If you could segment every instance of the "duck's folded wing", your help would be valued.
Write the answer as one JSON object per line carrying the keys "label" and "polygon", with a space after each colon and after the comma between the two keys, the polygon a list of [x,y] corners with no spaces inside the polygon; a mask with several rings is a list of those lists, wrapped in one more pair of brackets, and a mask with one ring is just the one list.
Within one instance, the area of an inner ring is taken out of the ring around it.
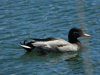
{"label": "duck's folded wing", "polygon": [[48,41],[37,41],[34,43],[32,43],[33,45],[39,47],[37,46],[42,46],[53,45],[58,46],[56,45],[61,45],[70,44],[70,43],[62,39],[56,39],[58,40]]}

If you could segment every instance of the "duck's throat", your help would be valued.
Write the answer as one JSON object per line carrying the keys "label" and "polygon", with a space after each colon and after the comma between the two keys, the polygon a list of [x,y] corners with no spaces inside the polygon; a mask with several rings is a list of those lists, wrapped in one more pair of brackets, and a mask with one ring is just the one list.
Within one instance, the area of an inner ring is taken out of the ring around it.
{"label": "duck's throat", "polygon": [[78,38],[69,38],[69,42],[72,43],[80,42],[76,39]]}

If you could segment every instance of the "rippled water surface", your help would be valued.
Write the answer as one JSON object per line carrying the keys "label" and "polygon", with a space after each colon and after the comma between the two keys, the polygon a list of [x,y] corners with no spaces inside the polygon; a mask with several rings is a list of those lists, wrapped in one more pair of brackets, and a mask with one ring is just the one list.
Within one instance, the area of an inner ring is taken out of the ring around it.
{"label": "rippled water surface", "polygon": [[[49,0],[0,0],[0,75],[62,75],[60,74],[67,75],[99,75],[100,73],[100,24],[100,1],[98,0]],[[58,53],[49,53],[45,55],[41,56],[39,53],[33,52],[26,54],[26,51],[22,48],[20,46],[20,42],[22,42],[25,40],[32,40],[29,38],[38,38],[57,37],[62,38],[66,40],[67,40],[68,31],[74,27],[82,28],[85,32],[86,32],[92,36],[88,38],[79,38],[83,45],[83,48],[78,52]]]}

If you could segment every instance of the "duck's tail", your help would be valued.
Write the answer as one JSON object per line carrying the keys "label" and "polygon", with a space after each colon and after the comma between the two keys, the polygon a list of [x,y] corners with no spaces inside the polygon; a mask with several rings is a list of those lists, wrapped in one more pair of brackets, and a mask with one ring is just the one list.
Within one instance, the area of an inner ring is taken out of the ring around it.
{"label": "duck's tail", "polygon": [[27,43],[24,43],[27,41],[25,40],[23,44],[20,42],[21,46],[22,47],[26,50],[28,51],[26,52],[30,52],[36,47],[31,44],[35,42],[31,41]]}

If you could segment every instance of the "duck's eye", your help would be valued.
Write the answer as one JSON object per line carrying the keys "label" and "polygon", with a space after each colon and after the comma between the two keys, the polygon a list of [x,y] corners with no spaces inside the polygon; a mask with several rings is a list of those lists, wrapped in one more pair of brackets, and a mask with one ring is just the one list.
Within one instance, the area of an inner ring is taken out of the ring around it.
{"label": "duck's eye", "polygon": [[73,34],[78,34],[78,32],[73,32]]}
{"label": "duck's eye", "polygon": [[73,32],[73,37],[79,37],[79,33],[77,32]]}

